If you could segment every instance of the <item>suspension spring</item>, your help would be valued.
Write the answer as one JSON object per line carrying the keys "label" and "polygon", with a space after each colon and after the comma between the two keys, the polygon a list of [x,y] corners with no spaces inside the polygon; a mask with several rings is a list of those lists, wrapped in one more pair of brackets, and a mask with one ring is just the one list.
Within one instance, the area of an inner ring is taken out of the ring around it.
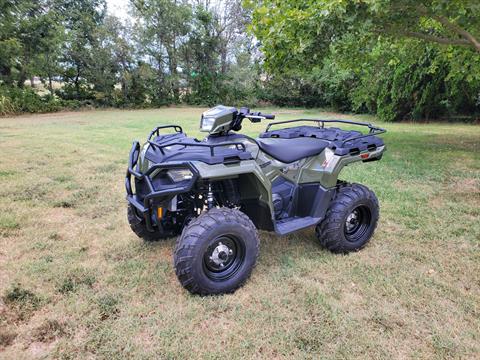
{"label": "suspension spring", "polygon": [[212,209],[214,206],[214,198],[212,189],[212,185],[209,181],[208,187],[207,200],[207,204],[208,210]]}

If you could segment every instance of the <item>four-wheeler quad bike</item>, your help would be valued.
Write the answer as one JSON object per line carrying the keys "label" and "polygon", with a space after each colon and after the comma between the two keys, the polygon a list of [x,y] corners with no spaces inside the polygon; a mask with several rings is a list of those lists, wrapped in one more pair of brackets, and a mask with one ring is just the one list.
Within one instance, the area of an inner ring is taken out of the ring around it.
{"label": "four-wheeler quad bike", "polygon": [[[174,267],[180,283],[191,292],[205,295],[233,292],[247,280],[256,262],[259,251],[258,229],[270,231],[283,235],[312,226],[316,226],[316,234],[322,246],[334,252],[345,253],[360,249],[370,240],[380,215],[376,195],[363,185],[347,183],[337,180],[340,171],[350,163],[380,160],[385,149],[384,142],[376,136],[386,130],[364,123],[342,120],[301,119],[270,123],[257,140],[234,132],[240,130],[244,118],[256,123],[263,119],[274,119],[273,115],[251,112],[246,108],[217,106],[203,113],[199,129],[210,134],[202,141],[188,137],[178,125],[160,126],[152,130],[145,145],[134,142],[130,153],[126,182],[128,206],[128,219],[132,229],[138,236],[148,241],[179,235],[174,253]],[[361,126],[367,129],[367,133],[324,126],[329,123],[338,123]],[[314,124],[283,128],[277,125],[294,125],[298,123]]]}

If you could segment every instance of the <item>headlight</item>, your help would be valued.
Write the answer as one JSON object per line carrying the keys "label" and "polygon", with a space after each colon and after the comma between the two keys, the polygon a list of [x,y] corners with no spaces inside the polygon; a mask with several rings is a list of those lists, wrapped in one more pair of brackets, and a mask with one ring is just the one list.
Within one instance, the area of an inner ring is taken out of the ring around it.
{"label": "headlight", "polygon": [[215,118],[213,117],[202,117],[200,127],[201,131],[211,131],[215,121]]}
{"label": "headlight", "polygon": [[179,182],[192,179],[193,175],[191,171],[188,169],[172,169],[167,171],[167,174],[170,179],[174,182]]}

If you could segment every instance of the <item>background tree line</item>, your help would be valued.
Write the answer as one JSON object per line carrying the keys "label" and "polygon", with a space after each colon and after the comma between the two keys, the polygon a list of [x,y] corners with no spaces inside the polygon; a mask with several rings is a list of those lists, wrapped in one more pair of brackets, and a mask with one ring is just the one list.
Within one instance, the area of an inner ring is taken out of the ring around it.
{"label": "background tree line", "polygon": [[0,113],[50,111],[84,106],[151,107],[182,103],[204,105],[220,103],[236,105],[255,105],[259,103],[294,106],[328,107],[343,111],[374,113],[386,120],[476,117],[480,111],[480,4],[477,0],[353,0],[349,1],[243,0],[212,1],[188,0],[130,0],[131,20],[126,22],[107,14],[105,0],[0,0]]}
{"label": "background tree line", "polygon": [[[232,103],[256,101],[252,92],[255,75],[251,73],[253,66],[252,36],[245,30],[250,17],[237,0],[229,0],[221,2],[169,0],[131,0],[130,4],[132,19],[126,23],[108,14],[105,0],[13,0],[0,2],[0,98],[3,104],[3,113],[23,111],[49,111],[65,107],[95,106],[144,107],[181,103],[210,105],[219,102]],[[33,89],[35,78],[39,78],[42,84]]]}

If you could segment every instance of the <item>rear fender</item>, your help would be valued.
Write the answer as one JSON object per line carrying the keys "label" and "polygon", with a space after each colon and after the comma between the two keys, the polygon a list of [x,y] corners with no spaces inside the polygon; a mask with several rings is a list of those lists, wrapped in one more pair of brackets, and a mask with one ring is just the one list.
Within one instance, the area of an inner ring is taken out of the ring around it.
{"label": "rear fender", "polygon": [[362,152],[349,154],[341,156],[339,155],[335,155],[334,151],[328,148],[324,150],[321,154],[308,160],[306,164],[301,168],[299,176],[299,183],[319,182],[324,188],[330,188],[335,187],[340,173],[344,167],[352,163],[362,161],[364,162],[373,161],[381,158],[385,149],[385,146],[381,146],[375,149],[367,150]]}

